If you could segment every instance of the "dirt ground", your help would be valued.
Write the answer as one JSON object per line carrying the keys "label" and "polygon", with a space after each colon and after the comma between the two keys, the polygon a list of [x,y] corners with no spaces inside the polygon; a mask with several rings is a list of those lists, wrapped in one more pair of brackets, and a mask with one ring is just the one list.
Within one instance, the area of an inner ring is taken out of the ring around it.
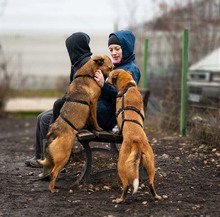
{"label": "dirt ground", "polygon": [[0,119],[0,180],[0,216],[7,216],[11,217],[16,216],[51,216],[55,217],[62,216],[105,217],[138,216],[162,216],[167,217],[186,216],[215,217],[220,216],[220,151],[219,147],[213,147],[202,144],[194,144],[189,138],[176,136],[166,136],[153,132],[148,132],[148,136],[154,150],[157,170],[156,173],[155,182],[157,193],[161,195],[163,199],[159,201],[153,201],[145,181],[141,181],[139,191],[134,195],[128,194],[126,203],[117,205],[111,201],[121,194],[121,189],[116,185],[120,185],[116,175],[110,179],[102,181],[89,181],[70,191],[71,179],[67,172],[60,174],[57,180],[61,187],[60,192],[52,194],[48,190],[48,181],[37,180],[37,175],[42,171],[39,169],[28,167],[24,164],[25,160],[33,154],[33,147],[35,131],[35,118],[7,118],[5,119]]}

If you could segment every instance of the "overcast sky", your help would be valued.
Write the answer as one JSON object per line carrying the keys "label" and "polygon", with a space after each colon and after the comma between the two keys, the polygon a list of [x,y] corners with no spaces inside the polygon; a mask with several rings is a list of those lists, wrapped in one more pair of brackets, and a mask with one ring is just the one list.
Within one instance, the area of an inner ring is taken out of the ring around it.
{"label": "overcast sky", "polygon": [[[128,13],[133,7],[128,6],[131,0],[0,0],[0,31],[22,31],[26,30],[31,31],[51,31],[55,30],[62,31],[91,31],[95,32],[102,31],[111,31],[114,27],[115,20],[118,20],[119,28],[125,28],[129,18]],[[133,0],[133,4],[137,7],[136,11],[137,11],[136,15],[134,19],[137,22],[148,20],[155,15],[155,6],[152,0]]]}

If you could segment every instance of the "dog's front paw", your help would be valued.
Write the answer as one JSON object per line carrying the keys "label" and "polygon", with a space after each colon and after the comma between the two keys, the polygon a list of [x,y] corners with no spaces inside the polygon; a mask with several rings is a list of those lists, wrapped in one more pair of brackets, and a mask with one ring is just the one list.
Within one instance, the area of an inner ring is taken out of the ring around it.
{"label": "dog's front paw", "polygon": [[57,189],[50,189],[50,192],[53,193],[58,193],[59,191],[58,187]]}
{"label": "dog's front paw", "polygon": [[51,193],[58,193],[59,191],[59,187],[56,186],[54,187],[49,186],[49,189]]}
{"label": "dog's front paw", "polygon": [[155,195],[154,199],[157,200],[161,200],[163,198],[159,195]]}
{"label": "dog's front paw", "polygon": [[98,127],[94,130],[101,132],[99,131],[103,131],[104,130],[100,127]]}
{"label": "dog's front paw", "polygon": [[117,204],[125,202],[124,201],[124,199],[120,198],[115,198],[117,199],[111,201],[114,203],[118,203]]}

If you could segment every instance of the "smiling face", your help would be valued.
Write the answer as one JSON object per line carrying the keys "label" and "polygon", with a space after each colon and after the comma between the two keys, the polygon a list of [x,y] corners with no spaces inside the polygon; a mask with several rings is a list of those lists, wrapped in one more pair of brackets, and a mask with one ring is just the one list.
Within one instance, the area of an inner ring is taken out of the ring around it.
{"label": "smiling face", "polygon": [[122,49],[120,45],[115,44],[111,44],[108,48],[109,48],[109,51],[112,58],[112,60],[114,64],[118,64],[121,63],[123,55],[122,57]]}

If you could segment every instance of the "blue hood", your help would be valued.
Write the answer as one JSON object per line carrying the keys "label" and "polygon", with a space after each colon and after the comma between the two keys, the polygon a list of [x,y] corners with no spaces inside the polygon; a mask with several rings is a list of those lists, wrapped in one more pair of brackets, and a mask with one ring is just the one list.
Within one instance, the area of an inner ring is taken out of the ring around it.
{"label": "blue hood", "polygon": [[135,59],[134,49],[135,43],[135,38],[134,34],[130,31],[126,30],[121,30],[110,34],[109,37],[112,35],[115,35],[118,39],[120,43],[122,49],[123,59],[122,65],[123,65],[128,62],[134,61]]}

